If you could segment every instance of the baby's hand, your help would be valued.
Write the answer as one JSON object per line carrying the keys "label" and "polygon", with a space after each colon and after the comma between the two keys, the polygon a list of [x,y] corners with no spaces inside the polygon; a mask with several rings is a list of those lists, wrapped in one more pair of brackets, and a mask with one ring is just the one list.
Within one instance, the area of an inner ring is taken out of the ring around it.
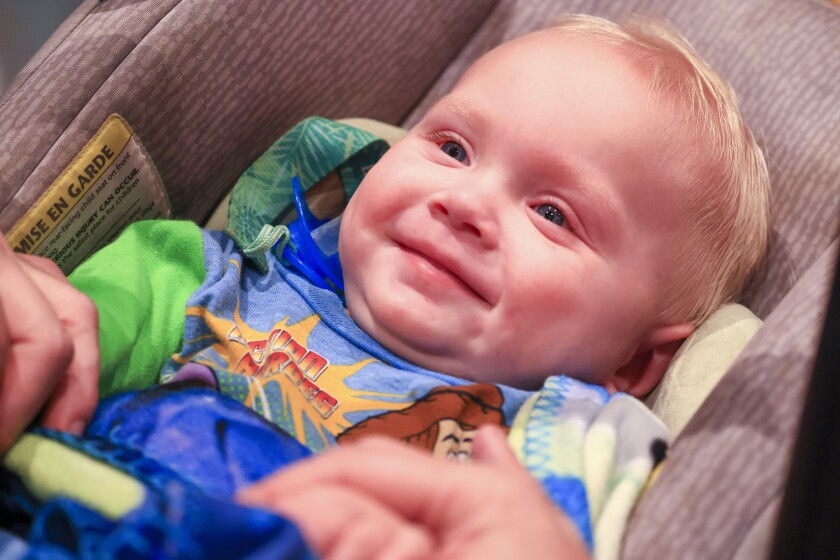
{"label": "baby's hand", "polygon": [[98,314],[92,301],[72,286],[55,264],[47,259],[14,253],[0,234],[0,453],[7,451],[17,437],[42,409],[44,426],[80,434],[95,409],[98,398],[99,353],[98,340]]}
{"label": "baby's hand", "polygon": [[473,452],[475,462],[467,464],[445,462],[395,441],[372,438],[331,451],[274,474],[241,492],[236,498],[242,503],[274,510],[296,522],[312,548],[324,559],[490,559],[515,558],[580,560],[589,557],[572,523],[547,499],[534,479],[518,464],[500,430],[484,427],[477,432]]}

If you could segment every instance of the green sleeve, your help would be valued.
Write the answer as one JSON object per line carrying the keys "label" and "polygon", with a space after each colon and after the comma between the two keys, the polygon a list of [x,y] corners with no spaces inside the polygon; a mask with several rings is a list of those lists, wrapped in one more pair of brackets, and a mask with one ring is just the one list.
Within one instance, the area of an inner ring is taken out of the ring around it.
{"label": "green sleeve", "polygon": [[93,300],[99,312],[100,368],[99,391],[102,398],[121,392],[147,387],[157,382],[160,369],[169,357],[181,348],[185,322],[185,306],[188,299],[200,286],[205,277],[204,244],[201,229],[191,221],[142,221],[127,228],[116,241],[102,249],[80,265],[69,277],[71,283]]}

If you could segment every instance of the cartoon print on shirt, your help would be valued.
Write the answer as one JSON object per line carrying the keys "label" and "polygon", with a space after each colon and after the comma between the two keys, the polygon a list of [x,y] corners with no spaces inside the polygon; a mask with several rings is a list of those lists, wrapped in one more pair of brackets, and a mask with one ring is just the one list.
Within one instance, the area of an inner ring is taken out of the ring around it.
{"label": "cartoon print on shirt", "polygon": [[[331,362],[311,347],[309,337],[322,320],[315,313],[293,324],[287,316],[265,331],[251,328],[242,318],[237,307],[233,320],[217,317],[202,307],[187,308],[187,317],[201,318],[212,332],[202,336],[209,343],[195,353],[173,356],[173,361],[183,365],[190,362],[206,365],[213,371],[220,391],[251,408],[313,450],[318,451],[329,447],[335,436],[354,424],[347,416],[361,412],[394,410],[408,406],[411,401],[407,396],[357,389],[346,383],[348,379],[370,364],[378,363],[374,358],[367,358],[356,363],[342,364]],[[173,372],[161,376],[164,382],[172,380],[177,373]]]}
{"label": "cartoon print on shirt", "polygon": [[398,394],[362,389],[379,375],[388,375],[381,361],[368,357],[352,363],[337,363],[329,358],[329,351],[312,342],[311,335],[323,321],[317,314],[311,314],[294,322],[287,316],[265,330],[253,328],[244,321],[237,305],[232,318],[217,317],[206,308],[195,306],[187,309],[187,320],[199,320],[206,326],[202,335],[194,340],[185,340],[185,351],[173,357],[174,370],[161,376],[165,383],[177,377],[177,369],[188,363],[200,364],[211,368],[219,391],[244,404],[278,426],[315,452],[325,449],[335,442],[349,441],[364,434],[377,433],[398,438],[452,460],[465,460],[471,455],[473,434],[481,424],[492,423],[507,429],[502,407],[504,398],[499,388],[491,384],[439,387],[409,394]]}
{"label": "cartoon print on shirt", "polygon": [[507,425],[501,408],[504,400],[499,388],[491,384],[476,384],[465,386],[449,386],[436,388],[407,408],[401,410],[384,412],[359,423],[337,436],[336,441],[340,444],[348,443],[373,434],[393,437],[415,446],[432,451],[433,455],[456,461],[465,461],[471,457],[473,437],[479,426],[486,424],[500,425],[507,432]]}

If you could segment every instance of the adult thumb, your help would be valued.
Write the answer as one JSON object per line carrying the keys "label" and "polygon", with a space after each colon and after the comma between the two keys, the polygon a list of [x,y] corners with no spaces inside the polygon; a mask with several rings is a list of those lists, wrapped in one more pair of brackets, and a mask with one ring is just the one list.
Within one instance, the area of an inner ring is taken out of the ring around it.
{"label": "adult thumb", "polygon": [[474,461],[483,464],[492,464],[507,470],[514,469],[518,471],[522,470],[518,460],[509,445],[505,434],[499,426],[489,425],[485,425],[480,428],[474,437],[472,455]]}

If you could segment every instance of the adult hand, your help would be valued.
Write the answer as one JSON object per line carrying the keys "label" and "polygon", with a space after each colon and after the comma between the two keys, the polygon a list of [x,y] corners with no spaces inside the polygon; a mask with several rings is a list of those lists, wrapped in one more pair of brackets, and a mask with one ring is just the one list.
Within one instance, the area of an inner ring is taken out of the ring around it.
{"label": "adult hand", "polygon": [[43,425],[80,434],[92,415],[98,399],[99,349],[98,344],[98,314],[93,303],[70,284],[56,265],[47,259],[14,253],[0,234],[0,454],[7,450],[26,426],[43,410]]}
{"label": "adult hand", "polygon": [[464,464],[445,462],[392,440],[372,438],[331,451],[274,474],[241,492],[237,498],[241,503],[273,510],[295,521],[310,545],[324,559],[488,559],[517,558],[574,560],[588,558],[584,545],[571,522],[546,498],[538,485],[518,463],[500,430],[484,427],[475,436],[472,463]]}

